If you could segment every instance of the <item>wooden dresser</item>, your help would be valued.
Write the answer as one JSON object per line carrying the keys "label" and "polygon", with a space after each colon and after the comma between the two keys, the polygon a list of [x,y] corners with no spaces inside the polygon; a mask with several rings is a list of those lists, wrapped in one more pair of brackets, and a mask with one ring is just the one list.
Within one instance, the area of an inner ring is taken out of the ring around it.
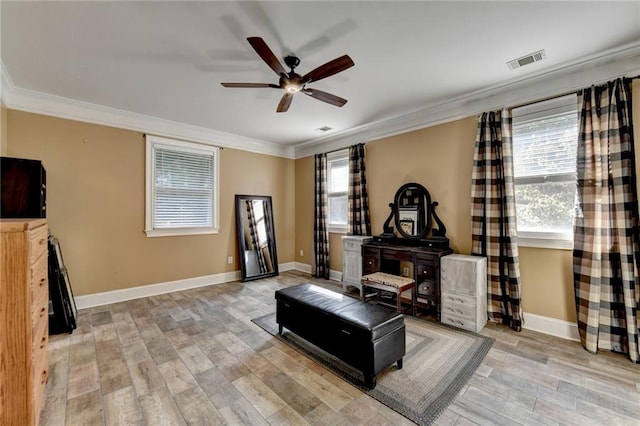
{"label": "wooden dresser", "polygon": [[1,239],[0,244],[1,268],[0,293],[0,425],[37,425],[49,372],[48,365],[48,260],[47,247],[48,235],[46,219],[1,219],[0,224]]}

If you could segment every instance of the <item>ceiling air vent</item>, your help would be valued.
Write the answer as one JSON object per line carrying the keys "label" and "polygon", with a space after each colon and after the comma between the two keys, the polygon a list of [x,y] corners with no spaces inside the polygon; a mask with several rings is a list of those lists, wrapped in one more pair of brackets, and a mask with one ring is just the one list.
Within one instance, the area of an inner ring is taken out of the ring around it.
{"label": "ceiling air vent", "polygon": [[315,130],[317,130],[322,132],[326,132],[333,129],[331,128],[333,127],[325,126],[327,125],[320,127]]}
{"label": "ceiling air vent", "polygon": [[513,70],[532,63],[540,61],[546,58],[546,54],[544,50],[541,50],[534,52],[525,56],[515,59],[511,61],[507,62],[507,64],[510,70]]}

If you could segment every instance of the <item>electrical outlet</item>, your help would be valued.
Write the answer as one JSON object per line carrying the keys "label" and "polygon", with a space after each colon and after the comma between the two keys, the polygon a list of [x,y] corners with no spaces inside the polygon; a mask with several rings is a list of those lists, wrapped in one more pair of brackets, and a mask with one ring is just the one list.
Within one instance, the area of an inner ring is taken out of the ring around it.
{"label": "electrical outlet", "polygon": [[301,257],[305,256],[304,255],[304,253],[302,249],[299,251],[300,258]]}
{"label": "electrical outlet", "polygon": [[404,268],[403,266],[403,274],[401,274],[405,277],[408,277],[409,273],[409,268],[405,266]]}
{"label": "electrical outlet", "polygon": [[233,256],[229,256],[227,260],[228,264],[233,264]]}

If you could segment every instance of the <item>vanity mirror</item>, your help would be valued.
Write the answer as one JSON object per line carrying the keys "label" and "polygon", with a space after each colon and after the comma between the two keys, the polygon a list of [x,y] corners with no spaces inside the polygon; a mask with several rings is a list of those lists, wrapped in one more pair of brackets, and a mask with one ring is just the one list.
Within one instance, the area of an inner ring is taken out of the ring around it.
{"label": "vanity mirror", "polygon": [[431,199],[430,194],[424,186],[416,183],[409,183],[400,187],[396,193],[394,199],[394,209],[395,225],[399,234],[405,238],[414,239],[421,239],[430,231],[432,222]]}
{"label": "vanity mirror", "polygon": [[236,211],[236,223],[241,273],[241,282],[278,275],[278,267],[274,228],[273,224],[272,203],[270,196],[235,195]]}
{"label": "vanity mirror", "polygon": [[[402,185],[397,191],[394,197],[394,202],[389,204],[391,211],[384,225],[384,233],[373,238],[379,242],[405,243],[411,245],[420,245],[430,247],[448,248],[448,240],[446,236],[446,228],[434,210],[439,203],[432,201],[429,191],[421,184],[412,182]],[[438,228],[432,228],[433,221],[437,222]],[[392,219],[395,227],[390,226]]]}

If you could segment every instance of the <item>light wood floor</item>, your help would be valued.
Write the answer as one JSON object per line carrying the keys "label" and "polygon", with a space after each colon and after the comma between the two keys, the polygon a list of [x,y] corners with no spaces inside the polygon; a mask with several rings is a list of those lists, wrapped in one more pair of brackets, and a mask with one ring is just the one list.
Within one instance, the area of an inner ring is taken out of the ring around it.
{"label": "light wood floor", "polygon": [[[315,280],[300,272],[286,272],[277,277],[245,283],[229,283],[87,309],[79,312],[79,328],[70,335],[52,336],[50,347],[50,373],[40,425],[91,425],[114,424],[165,425],[252,424],[400,425],[412,423],[273,338],[250,322],[252,318],[275,311],[274,291],[285,286],[312,281],[339,290],[338,283]],[[436,422],[441,425],[586,424],[640,424],[640,366],[633,364],[624,356],[606,353],[595,356],[584,351],[579,344],[528,331],[517,333],[501,326],[487,325],[481,333],[497,339],[488,355],[456,399]]]}

